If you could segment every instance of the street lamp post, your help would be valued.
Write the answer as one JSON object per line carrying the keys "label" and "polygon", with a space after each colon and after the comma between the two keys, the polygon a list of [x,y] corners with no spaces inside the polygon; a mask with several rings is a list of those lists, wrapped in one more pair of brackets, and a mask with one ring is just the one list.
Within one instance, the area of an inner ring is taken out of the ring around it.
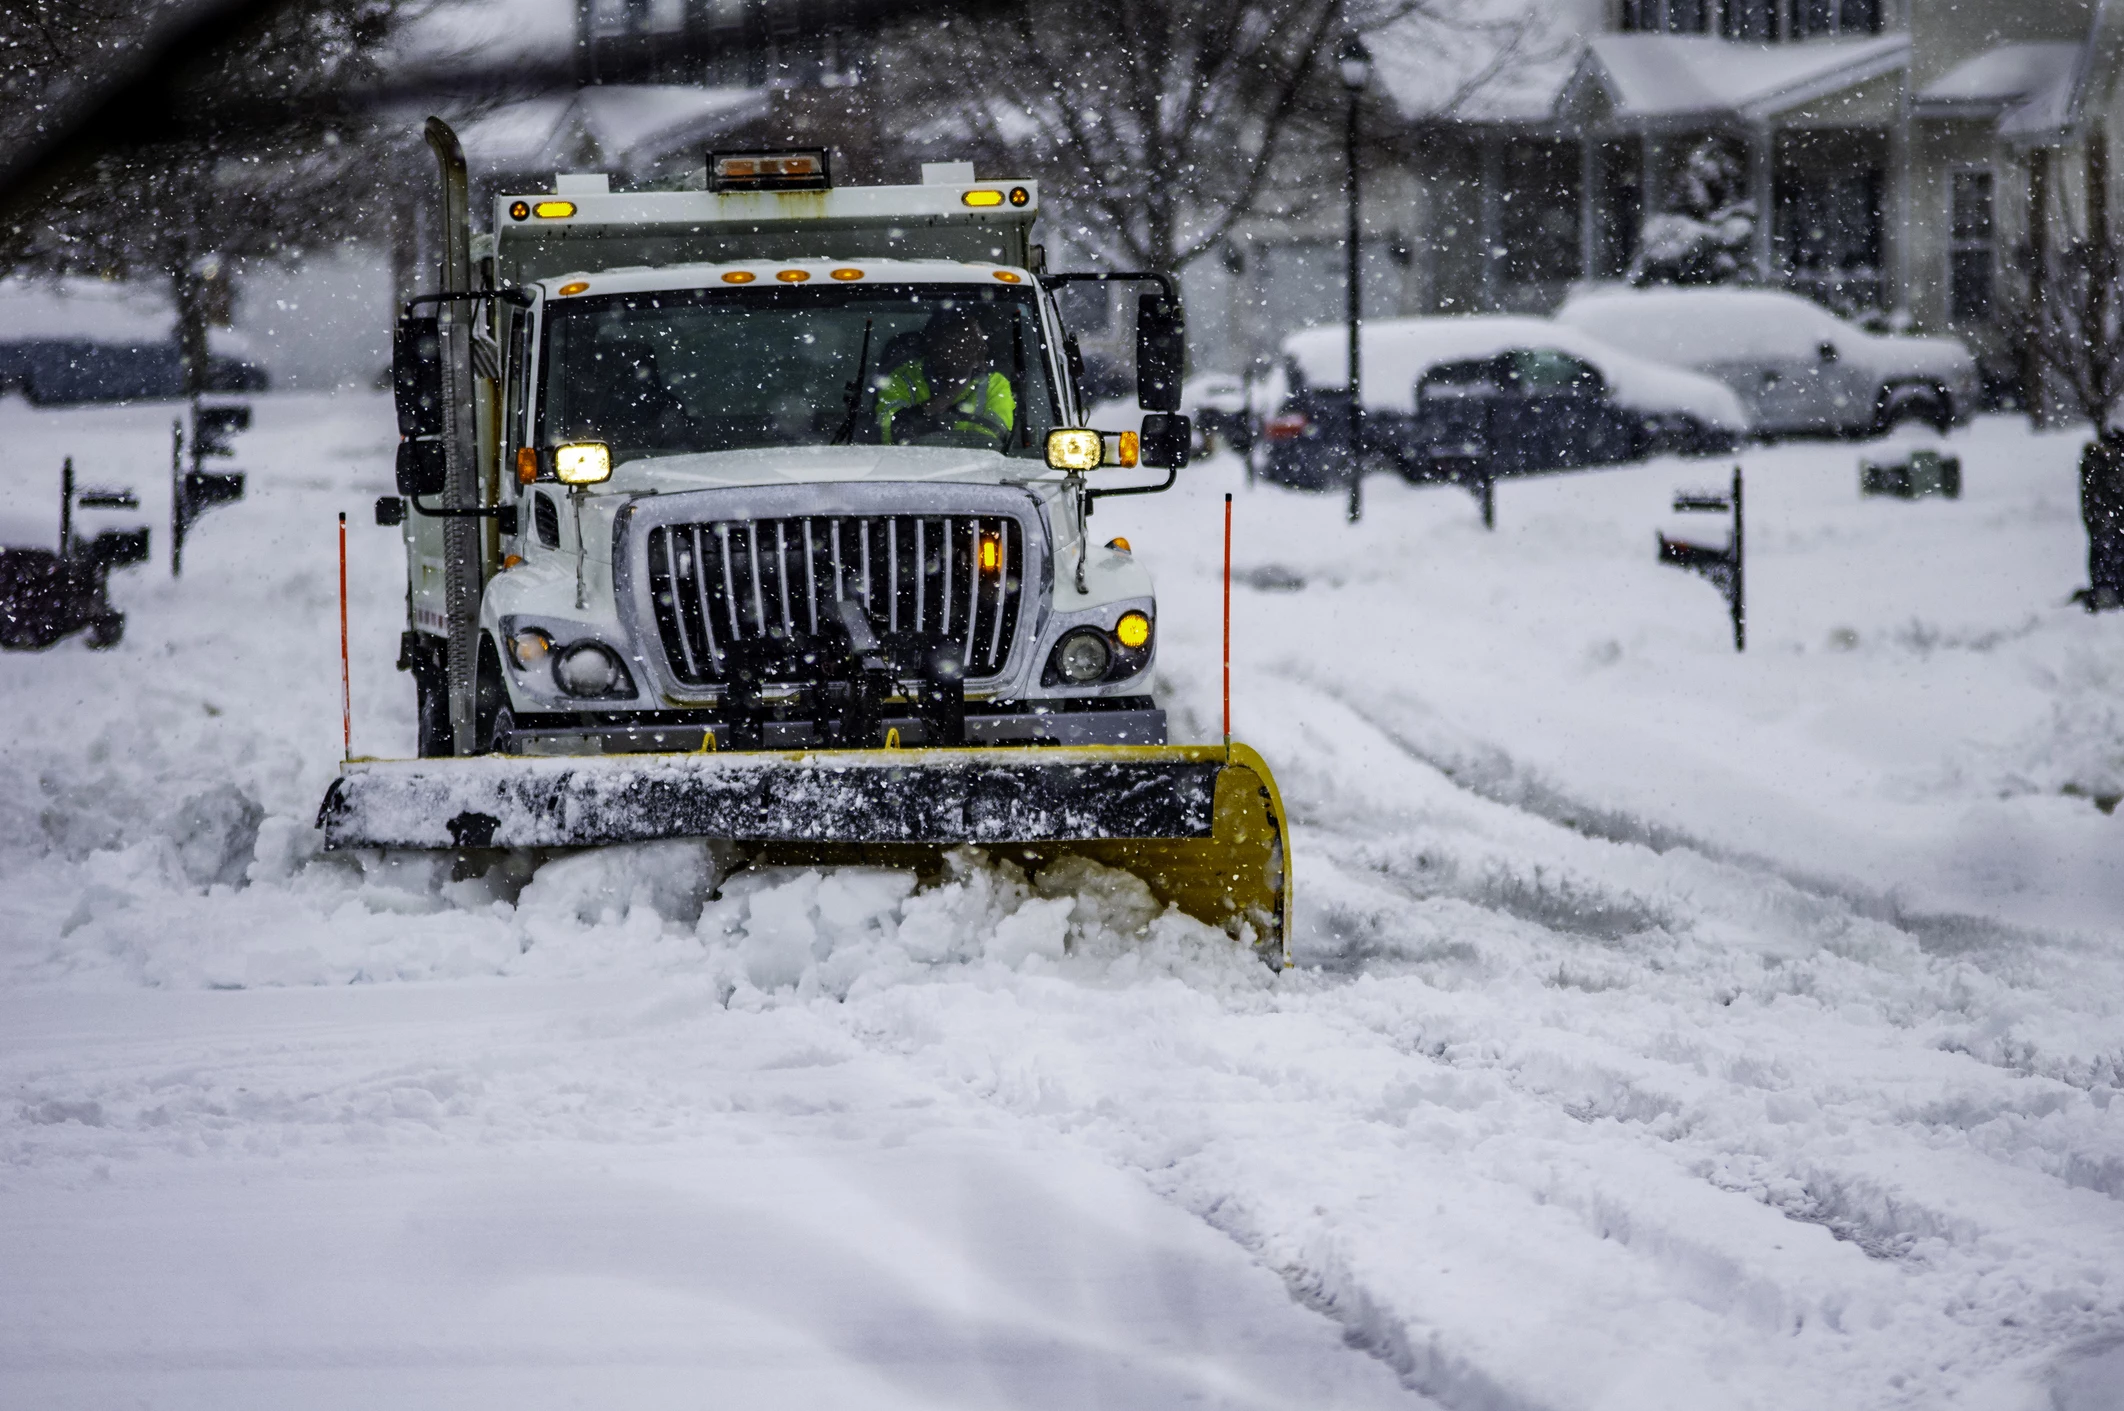
{"label": "street lamp post", "polygon": [[1361,394],[1360,325],[1361,305],[1360,270],[1361,228],[1358,165],[1359,103],[1370,76],[1371,56],[1360,36],[1353,31],[1344,36],[1337,53],[1337,63],[1348,101],[1345,134],[1347,217],[1346,246],[1346,310],[1350,404],[1348,430],[1348,520],[1354,523],[1362,517],[1362,443],[1364,412]]}

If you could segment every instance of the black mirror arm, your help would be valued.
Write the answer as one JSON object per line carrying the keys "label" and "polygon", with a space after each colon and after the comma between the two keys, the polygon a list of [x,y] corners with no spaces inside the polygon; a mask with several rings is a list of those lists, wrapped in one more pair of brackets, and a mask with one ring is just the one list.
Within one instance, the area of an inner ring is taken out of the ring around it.
{"label": "black mirror arm", "polygon": [[522,308],[532,307],[533,299],[524,289],[512,287],[492,290],[433,292],[417,294],[408,299],[403,306],[403,314],[410,317],[417,306],[431,303],[438,304],[452,302],[475,302],[488,299],[497,299]]}
{"label": "black mirror arm", "polygon": [[517,505],[505,504],[492,506],[456,508],[446,507],[429,508],[421,503],[418,495],[405,497],[413,510],[422,516],[434,518],[494,518],[501,521],[501,528],[505,534],[514,534],[517,515]]}
{"label": "black mirror arm", "polygon": [[1147,282],[1157,284],[1167,300],[1177,307],[1179,303],[1178,283],[1172,275],[1160,272],[1065,272],[1037,274],[1035,278],[1044,290],[1074,283],[1120,282]]}
{"label": "black mirror arm", "polygon": [[1159,493],[1169,489],[1176,483],[1179,466],[1169,467],[1166,479],[1160,484],[1106,489],[1087,489],[1084,494],[1088,506],[1100,498]]}

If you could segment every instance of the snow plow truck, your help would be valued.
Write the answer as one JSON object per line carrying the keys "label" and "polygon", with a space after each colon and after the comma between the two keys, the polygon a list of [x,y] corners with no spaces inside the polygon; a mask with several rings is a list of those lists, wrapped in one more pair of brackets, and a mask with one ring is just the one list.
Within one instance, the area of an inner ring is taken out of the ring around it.
{"label": "snow plow truck", "polygon": [[[327,847],[540,852],[673,837],[725,840],[737,866],[884,864],[936,874],[949,850],[970,845],[1037,871],[1071,855],[1134,872],[1160,897],[1287,964],[1292,876],[1283,809],[1268,767],[1243,744],[1174,746],[1150,690],[1159,622],[1151,580],[1123,540],[1097,545],[1088,525],[1098,498],[1168,489],[1189,457],[1190,427],[1178,410],[1184,337],[1177,291],[1164,275],[1050,273],[1032,235],[1040,198],[1034,181],[976,181],[970,163],[931,164],[916,186],[837,186],[824,150],[708,154],[705,190],[613,191],[605,175],[559,175],[551,192],[498,195],[489,232],[474,232],[464,157],[449,127],[429,121],[444,185],[440,287],[409,300],[394,332],[398,494],[377,502],[377,522],[401,528],[407,556],[407,622],[398,663],[417,693],[418,759],[349,759],[319,812]],[[1091,428],[1076,342],[1059,318],[1058,290],[1073,281],[1135,282],[1140,431]]]}

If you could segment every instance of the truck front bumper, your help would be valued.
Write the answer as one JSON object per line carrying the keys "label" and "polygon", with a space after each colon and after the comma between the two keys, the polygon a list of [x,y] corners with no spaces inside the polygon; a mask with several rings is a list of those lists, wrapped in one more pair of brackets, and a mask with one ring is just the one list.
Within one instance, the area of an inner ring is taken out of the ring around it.
{"label": "truck front bumper", "polygon": [[[709,719],[682,723],[652,722],[548,725],[527,721],[497,738],[497,752],[519,756],[546,757],[623,754],[719,752],[736,748],[783,750],[812,748],[820,743],[820,731],[808,720],[764,720],[744,731]],[[966,746],[1049,745],[1164,745],[1167,741],[1167,719],[1164,710],[1146,707],[1129,709],[1025,710],[1003,713],[966,713]],[[914,716],[886,716],[881,726],[905,748],[929,744],[926,723]],[[756,744],[749,737],[750,729],[759,732]]]}

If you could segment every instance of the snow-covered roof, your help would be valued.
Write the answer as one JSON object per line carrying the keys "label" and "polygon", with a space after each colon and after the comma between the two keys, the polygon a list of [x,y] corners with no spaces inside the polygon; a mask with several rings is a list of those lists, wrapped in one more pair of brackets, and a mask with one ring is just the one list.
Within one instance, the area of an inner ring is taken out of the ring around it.
{"label": "snow-covered roof", "polygon": [[1912,46],[1906,34],[1779,44],[1750,44],[1703,36],[1635,34],[1599,36],[1590,41],[1571,82],[1597,83],[1611,101],[1617,118],[1642,120],[1730,114],[1753,120],[1764,119],[1907,67]]}
{"label": "snow-covered roof", "polygon": [[[1601,34],[1579,44],[1553,44],[1538,56],[1509,66],[1442,112],[1444,117],[1462,122],[1537,123],[1556,119],[1574,89],[1590,86],[1601,92],[1620,123],[1652,124],[1724,115],[1757,122],[1908,67],[1912,46],[1907,34],[1775,44],[1744,43],[1702,35]],[[1412,41],[1410,54],[1393,53],[1380,67],[1381,81],[1409,117],[1440,112],[1435,95],[1470,65],[1465,59],[1456,66]]]}
{"label": "snow-covered roof", "polygon": [[764,88],[707,88],[685,85],[602,85],[567,94],[538,97],[503,106],[467,125],[461,137],[470,163],[479,173],[494,175],[558,171],[586,166],[596,169],[629,170],[676,150],[707,140],[767,114],[769,98]]}
{"label": "snow-covered roof", "polygon": [[2002,135],[2030,135],[2058,130],[2070,123],[2072,102],[2083,70],[2084,45],[2073,42],[2021,42],[1996,45],[1956,66],[1915,95],[1919,116],[1994,118]]}

